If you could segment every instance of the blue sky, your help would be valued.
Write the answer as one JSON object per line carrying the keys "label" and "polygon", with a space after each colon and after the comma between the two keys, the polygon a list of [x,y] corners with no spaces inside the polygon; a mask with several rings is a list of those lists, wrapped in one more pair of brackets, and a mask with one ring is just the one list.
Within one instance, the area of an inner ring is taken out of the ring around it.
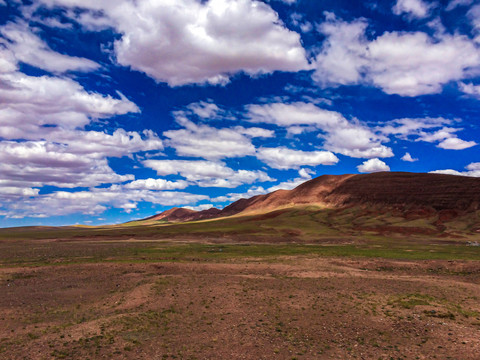
{"label": "blue sky", "polygon": [[364,173],[379,171],[437,172],[480,177],[479,137],[480,93],[480,4],[472,0],[316,1],[296,0],[135,0],[0,0],[0,226],[88,224],[111,224],[146,217],[174,206],[187,206],[194,209],[221,208],[235,200],[280,189],[290,189],[311,178],[325,174]]}

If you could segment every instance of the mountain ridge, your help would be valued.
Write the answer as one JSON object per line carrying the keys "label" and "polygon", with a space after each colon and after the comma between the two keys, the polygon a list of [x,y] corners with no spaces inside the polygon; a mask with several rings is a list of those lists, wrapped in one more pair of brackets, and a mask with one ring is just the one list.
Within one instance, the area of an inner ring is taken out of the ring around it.
{"label": "mountain ridge", "polygon": [[339,209],[354,206],[377,208],[379,212],[392,208],[403,209],[406,215],[420,217],[424,214],[441,213],[449,213],[448,217],[455,216],[462,213],[480,210],[480,178],[441,174],[397,172],[380,172],[368,174],[323,175],[305,182],[291,190],[279,190],[266,194],[240,199],[230,204],[223,209],[212,208],[207,210],[197,211],[186,208],[173,208],[142,220],[162,220],[172,222],[182,222],[217,218],[256,212],[267,212],[283,207],[314,204],[329,208]]}

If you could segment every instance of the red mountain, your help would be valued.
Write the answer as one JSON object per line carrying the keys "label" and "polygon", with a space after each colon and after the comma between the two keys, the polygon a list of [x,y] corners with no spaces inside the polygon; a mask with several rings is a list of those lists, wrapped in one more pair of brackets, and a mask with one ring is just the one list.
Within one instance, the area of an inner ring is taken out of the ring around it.
{"label": "red mountain", "polygon": [[197,212],[188,209],[174,208],[149,218],[151,220],[187,221],[214,218],[254,212],[267,212],[282,207],[287,207],[304,204],[315,204],[331,208],[339,209],[354,206],[376,209],[380,212],[386,209],[398,209],[407,212],[431,214],[437,212],[456,214],[476,211],[480,209],[480,178],[437,174],[390,172],[354,175],[326,175],[307,181],[299,186],[292,190],[280,190],[264,195],[260,195],[247,199],[241,199],[220,210],[214,208]]}

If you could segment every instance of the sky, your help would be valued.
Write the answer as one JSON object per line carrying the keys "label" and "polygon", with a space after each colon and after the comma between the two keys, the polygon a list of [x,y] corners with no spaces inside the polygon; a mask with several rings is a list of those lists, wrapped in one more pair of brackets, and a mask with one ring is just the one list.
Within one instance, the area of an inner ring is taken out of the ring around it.
{"label": "sky", "polygon": [[294,187],[309,179],[326,174],[367,173],[382,171],[432,172],[480,177],[480,3],[472,0],[384,0],[380,1],[274,0],[0,0],[0,227],[33,225],[114,224],[150,216],[177,205],[196,209],[221,208],[238,199]]}

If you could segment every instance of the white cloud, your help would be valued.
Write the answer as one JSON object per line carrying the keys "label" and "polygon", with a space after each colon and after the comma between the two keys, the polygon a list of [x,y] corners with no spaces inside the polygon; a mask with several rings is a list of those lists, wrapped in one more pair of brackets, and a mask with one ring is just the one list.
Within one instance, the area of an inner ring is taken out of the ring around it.
{"label": "white cloud", "polygon": [[290,15],[291,24],[300,29],[302,33],[307,33],[313,30],[313,26],[312,23],[306,20],[305,19],[304,15],[295,12]]}
{"label": "white cloud", "polygon": [[0,47],[0,74],[13,72],[18,69],[17,68],[17,62],[13,53],[9,50],[1,46]]}
{"label": "white cloud", "polygon": [[[102,132],[73,130],[58,130],[48,134],[49,141],[43,140],[17,142],[13,141],[0,141],[0,187],[3,181],[13,183],[13,186],[32,187],[41,187],[47,185],[66,188],[85,187],[91,187],[107,183],[119,183],[134,179],[133,175],[117,175],[108,164],[107,157],[119,157],[142,151],[155,150],[162,148],[162,141],[151,132],[145,132],[142,136],[135,132],[127,132],[119,128],[111,135]],[[19,197],[17,201],[22,201]]]}
{"label": "white cloud", "polygon": [[311,169],[307,168],[302,168],[299,170],[299,174],[301,178],[306,179],[311,179],[313,174],[314,175],[315,175],[315,171]]}
{"label": "white cloud", "polygon": [[242,193],[230,193],[224,196],[221,196],[214,198],[211,199],[212,202],[226,202],[230,203],[234,202],[243,198],[250,198],[254,196],[261,195],[268,193],[267,189],[266,191],[262,186],[255,186]]}
{"label": "white cloud", "polygon": [[357,166],[358,171],[364,173],[381,172],[386,171],[390,171],[390,167],[384,162],[378,159],[379,158],[373,158],[375,159],[370,159],[362,163],[361,165]]}
{"label": "white cloud", "polygon": [[0,39],[0,43],[13,52],[17,60],[54,73],[60,73],[68,71],[83,71],[88,72],[98,69],[100,65],[97,63],[88,59],[64,55],[54,51],[37,35],[33,33],[31,29],[24,23],[8,23],[0,28],[0,33],[5,39]]}
{"label": "white cloud", "polygon": [[120,94],[120,99],[95,93],[88,92],[79,84],[71,79],[45,76],[35,77],[26,75],[19,72],[0,74],[0,81],[4,84],[0,88],[0,136],[7,139],[29,139],[41,137],[45,133],[56,129],[42,127],[46,125],[55,125],[64,128],[73,129],[87,125],[92,119],[105,118],[131,112],[139,112],[138,107],[133,103]]}
{"label": "white cloud", "polygon": [[64,151],[79,155],[84,155],[90,158],[119,157],[130,155],[133,153],[163,149],[163,143],[153,131],[149,130],[145,130],[141,133],[130,131],[128,132],[122,129],[117,129],[112,134],[96,131],[79,131],[63,130],[53,131],[44,136],[49,141],[63,144]]}
{"label": "white cloud", "polygon": [[250,198],[254,196],[266,194],[280,189],[288,190],[296,187],[306,181],[312,178],[315,173],[314,171],[308,168],[301,168],[299,171],[299,177],[296,178],[290,181],[282,182],[278,184],[267,189],[265,189],[261,186],[255,186],[251,188],[246,192],[242,193],[230,193],[225,196],[221,196],[211,199],[211,201],[216,202],[227,202],[231,203],[240,199],[245,198]]}
{"label": "white cloud", "polygon": [[418,161],[418,158],[413,158],[409,152],[406,152],[404,156],[400,159],[403,161],[410,162],[414,162]]}
{"label": "white cloud", "polygon": [[[22,181],[25,188],[41,187],[46,185],[71,188],[78,187],[91,187],[106,183],[114,183],[133,180],[133,175],[117,175],[108,164],[107,157],[119,157],[142,151],[157,150],[163,149],[163,142],[152,131],[145,131],[141,134],[118,129],[111,134],[98,131],[86,131],[81,129],[94,120],[139,111],[137,106],[120,94],[118,99],[87,91],[79,84],[72,79],[49,76],[29,76],[16,71],[16,59],[18,48],[13,46],[12,51],[4,49],[4,53],[13,55],[5,58],[14,66],[1,69],[0,78],[0,137],[4,139],[0,143],[0,181]],[[37,55],[43,57],[41,50]],[[33,47],[32,54],[37,50]]]}
{"label": "white cloud", "polygon": [[380,87],[388,94],[397,94],[407,96],[416,96],[426,94],[440,93],[444,84],[467,77],[469,72],[473,67],[478,69],[480,62],[480,53],[473,43],[467,37],[460,35],[442,35],[440,39],[436,40],[421,32],[409,33],[392,33],[386,33],[369,44],[369,48],[372,61],[370,65],[370,75],[374,84]]}
{"label": "white cloud", "polygon": [[246,128],[241,126],[237,126],[233,129],[237,132],[244,135],[248,136],[252,138],[270,138],[275,136],[275,132],[274,131],[262,128],[254,127]]}
{"label": "white cloud", "polygon": [[39,189],[31,188],[20,187],[10,186],[4,186],[0,185],[0,199],[7,199],[12,196],[15,200],[19,197],[30,197],[38,195],[38,194],[40,190]]}
{"label": "white cloud", "polygon": [[447,138],[438,144],[439,149],[440,148],[452,150],[461,150],[469,148],[474,146],[478,144],[474,141],[465,141],[456,137],[450,137],[452,138]]}
{"label": "white cloud", "polygon": [[445,169],[443,170],[437,170],[429,172],[430,173],[438,174],[453,175],[457,175],[461,176],[464,174],[460,172],[452,169]]}
{"label": "white cloud", "polygon": [[450,11],[460,6],[467,6],[473,3],[474,0],[451,0],[447,6],[445,10],[448,11]]}
{"label": "white cloud", "polygon": [[279,1],[289,5],[291,5],[297,2],[297,0],[276,0],[274,1]]}
{"label": "white cloud", "polygon": [[228,167],[222,162],[205,161],[173,160],[146,160],[142,163],[147,167],[154,169],[159,176],[174,175],[178,174],[183,177],[188,181],[202,187],[218,187],[233,188],[245,184],[250,184],[256,182],[264,182],[275,181],[264,172],[260,171],[238,170],[236,171]]}
{"label": "white cloud", "polygon": [[184,208],[190,209],[195,211],[199,211],[208,210],[214,207],[214,205],[212,204],[199,204],[201,205],[193,206],[184,206]]}
{"label": "white cloud", "polygon": [[116,175],[108,164],[106,157],[120,157],[138,152],[163,149],[163,142],[152,131],[145,131],[141,134],[118,129],[111,134],[97,131],[86,131],[73,128],[88,124],[92,118],[107,117],[132,111],[138,111],[137,106],[125,99],[119,100],[85,92],[79,85],[71,80],[48,77],[33,78],[19,73],[1,76],[9,86],[0,89],[0,99],[3,103],[0,108],[0,136],[6,139],[22,139],[28,141],[0,141],[1,154],[0,179],[22,179],[39,184],[35,186],[49,185],[61,187],[88,187],[106,183],[121,182],[134,179],[132,175]]}
{"label": "white cloud", "polygon": [[133,181],[129,183],[125,184],[125,188],[129,189],[133,189],[158,190],[156,191],[163,190],[171,190],[184,189],[188,187],[189,183],[183,180],[174,181],[170,181],[163,179],[156,179],[151,178],[147,179],[141,179]]}
{"label": "white cloud", "polygon": [[285,190],[289,190],[293,189],[307,181],[311,179],[313,174],[315,174],[315,172],[307,168],[303,168],[298,171],[300,176],[289,181],[281,182],[281,183],[271,187],[266,191],[271,192],[273,192],[281,189]]}
{"label": "white cloud", "polygon": [[[476,5],[471,7],[467,14],[467,16],[469,19],[473,27],[475,32],[478,34],[480,33],[480,5]],[[478,44],[480,41],[480,35],[478,35],[475,40]]]}
{"label": "white cloud", "polygon": [[419,18],[423,18],[427,17],[432,6],[428,4],[421,0],[398,0],[392,9],[394,14],[398,15],[407,14],[412,17]]}
{"label": "white cloud", "polygon": [[185,129],[175,130],[170,130],[163,133],[164,136],[168,138],[167,145],[176,149],[177,155],[204,158],[212,160],[216,160],[229,157],[241,157],[255,154],[255,149],[249,138],[232,129],[226,128],[217,128],[204,125],[198,125],[183,117],[177,117],[177,122],[186,128]]}
{"label": "white cloud", "polygon": [[408,118],[396,119],[388,122],[381,130],[384,133],[389,135],[394,134],[398,136],[402,139],[407,139],[411,136],[425,136],[426,134],[423,130],[429,130],[433,129],[442,128],[446,125],[452,124],[454,121],[440,117],[438,118],[432,118],[428,117],[426,118]]}
{"label": "white cloud", "polygon": [[[117,60],[120,64],[145,73],[156,80],[174,86],[196,83],[225,84],[234,73],[244,72],[252,75],[270,73],[277,71],[299,71],[309,67],[299,34],[289,30],[283,25],[277,14],[264,2],[249,0],[211,0],[207,2],[191,0],[138,1],[134,2],[126,1],[41,0],[45,4],[84,8],[103,12],[110,23],[122,36],[114,45]],[[92,25],[89,18],[86,26]]]}
{"label": "white cloud", "polygon": [[461,128],[447,127],[456,121],[443,118],[439,118],[420,118],[414,119],[410,118],[398,119],[388,122],[386,126],[381,129],[382,132],[387,135],[394,135],[404,140],[411,141],[422,141],[432,143],[437,143],[437,147],[445,149],[460,150],[468,148],[476,145],[476,142],[463,140],[457,137],[455,133],[461,131]]}
{"label": "white cloud", "polygon": [[478,162],[476,163],[471,163],[465,167],[469,171],[459,171],[451,169],[440,170],[432,171],[429,173],[434,173],[452,175],[465,176],[476,177],[480,177],[480,163]]}
{"label": "white cloud", "polygon": [[365,20],[356,20],[350,23],[335,20],[334,15],[329,14],[326,21],[318,26],[318,31],[327,37],[323,43],[321,52],[316,56],[316,70],[312,78],[318,83],[326,87],[330,86],[355,84],[361,81],[363,69],[367,67],[370,61],[368,57],[365,35],[365,31],[368,25]]}
{"label": "white cloud", "polygon": [[328,151],[309,151],[294,150],[283,147],[273,148],[265,148],[263,147],[258,149],[256,155],[258,159],[264,162],[271,167],[277,169],[297,169],[303,166],[331,165],[336,164],[339,160],[334,154]]}
{"label": "white cloud", "polygon": [[[69,78],[56,76],[29,76],[18,71],[18,62],[24,62],[57,74],[66,71],[90,71],[98,68],[98,64],[88,60],[56,53],[26,25],[10,23],[0,28],[3,38],[0,45],[0,169],[0,213],[5,216],[19,218],[28,216],[39,217],[77,213],[99,213],[110,207],[118,207],[130,212],[140,200],[167,205],[193,202],[209,198],[202,195],[154,191],[147,190],[151,183],[146,181],[142,190],[140,182],[131,182],[128,187],[114,185],[107,189],[91,188],[103,184],[114,184],[134,180],[134,175],[118,175],[109,165],[107,157],[120,157],[146,151],[158,151],[163,149],[163,141],[149,129],[141,133],[119,129],[110,134],[100,131],[85,131],[84,127],[94,121],[128,113],[138,113],[140,109],[119,92],[117,97],[86,91],[80,84]],[[68,192],[64,191],[55,191],[45,194],[40,193],[46,185],[64,188],[91,187],[89,191]],[[165,182],[164,188],[181,188],[186,181]]]}
{"label": "white cloud", "polygon": [[208,196],[172,191],[154,191],[134,189],[127,189],[123,186],[117,185],[113,185],[108,188],[98,188],[87,191],[70,192],[60,191],[8,203],[8,209],[2,211],[2,215],[12,218],[35,217],[61,216],[78,213],[93,215],[102,213],[109,208],[119,208],[129,213],[137,207],[138,202],[142,201],[167,206],[172,206],[188,204],[193,204],[199,201],[208,200]]}
{"label": "white cloud", "polygon": [[54,17],[34,17],[32,20],[39,23],[51,28],[64,29],[72,30],[73,28],[73,24],[69,22],[65,23]]}
{"label": "white cloud", "polygon": [[466,94],[470,95],[475,98],[480,99],[480,85],[475,85],[471,83],[467,84],[467,83],[460,82],[459,85],[459,89]]}
{"label": "white cloud", "polygon": [[110,167],[105,158],[95,158],[69,152],[63,145],[50,143],[43,141],[14,142],[2,141],[0,145],[0,180],[12,180],[29,182],[34,186],[42,186],[47,185],[71,188],[96,186],[105,183],[115,183],[133,180],[133,175],[117,175]]}
{"label": "white cloud", "polygon": [[459,34],[451,35],[445,33],[433,38],[422,32],[387,32],[370,41],[365,34],[367,24],[365,20],[356,20],[350,23],[339,20],[330,14],[325,22],[318,27],[319,31],[327,36],[320,52],[316,58],[316,71],[312,77],[323,86],[330,86],[364,84],[373,84],[389,94],[396,94],[404,96],[414,96],[438,93],[442,91],[443,86],[449,82],[467,78],[480,69],[480,53],[474,42],[467,37]]}
{"label": "white cloud", "polygon": [[467,169],[471,171],[479,171],[480,169],[480,162],[475,162],[477,163],[470,163],[470,164],[466,166],[466,170]]}
{"label": "white cloud", "polygon": [[208,119],[217,118],[219,113],[221,112],[220,108],[215,104],[212,102],[199,101],[201,102],[193,103],[187,106],[188,111],[189,110],[196,115],[201,118]]}
{"label": "white cloud", "polygon": [[364,124],[357,120],[348,121],[338,112],[322,109],[310,103],[297,102],[289,104],[279,103],[275,103],[263,105],[251,105],[247,107],[248,113],[247,115],[252,122],[273,124],[287,128],[293,134],[298,134],[304,131],[314,131],[315,129],[321,131],[319,137],[323,138],[325,142],[323,147],[327,150],[348,156],[360,158],[389,157],[393,156],[392,150],[388,147],[382,145],[382,141],[389,140],[382,135],[376,134]]}

